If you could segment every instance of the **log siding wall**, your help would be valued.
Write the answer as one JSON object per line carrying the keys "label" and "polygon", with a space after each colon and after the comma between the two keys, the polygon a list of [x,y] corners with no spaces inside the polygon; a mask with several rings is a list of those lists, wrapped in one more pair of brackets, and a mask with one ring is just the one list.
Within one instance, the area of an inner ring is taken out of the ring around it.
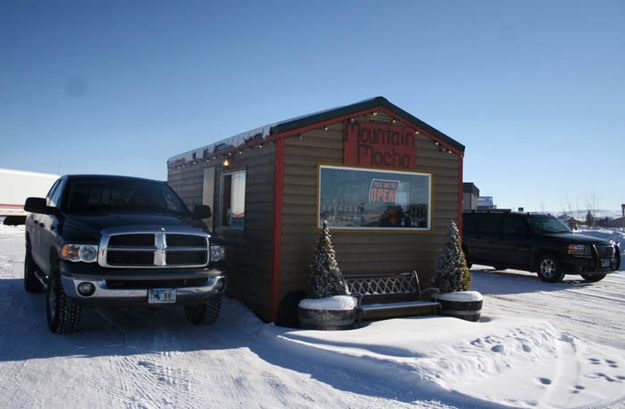
{"label": "log siding wall", "polygon": [[[259,316],[267,321],[271,320],[271,307],[273,256],[273,202],[275,146],[267,143],[262,149],[256,148],[232,155],[230,167],[225,168],[218,163],[215,174],[215,203],[212,207],[216,227],[214,232],[226,240],[226,261],[228,277],[228,285],[227,294],[239,300],[256,312]],[[245,229],[241,230],[219,227],[221,179],[225,171],[246,169],[245,220]],[[179,169],[173,169],[168,171],[168,183],[181,197],[190,208],[202,202],[204,169],[209,166],[216,166],[212,163],[200,163]]]}
{"label": "log siding wall", "polygon": [[[332,235],[339,265],[344,273],[375,273],[408,271],[417,270],[421,281],[426,284],[434,274],[436,259],[445,242],[448,223],[451,219],[458,220],[458,200],[461,159],[455,155],[439,151],[433,141],[422,135],[416,135],[416,171],[432,173],[432,227],[430,231],[403,233],[381,232],[357,232],[333,231]],[[321,129],[307,132],[298,137],[286,138],[285,143],[284,196],[282,229],[281,298],[293,291],[307,290],[309,280],[309,264],[319,232],[316,227],[317,197],[317,169],[319,164],[343,164],[343,122],[328,126],[327,131]],[[377,120],[391,120],[384,115],[379,115]]]}

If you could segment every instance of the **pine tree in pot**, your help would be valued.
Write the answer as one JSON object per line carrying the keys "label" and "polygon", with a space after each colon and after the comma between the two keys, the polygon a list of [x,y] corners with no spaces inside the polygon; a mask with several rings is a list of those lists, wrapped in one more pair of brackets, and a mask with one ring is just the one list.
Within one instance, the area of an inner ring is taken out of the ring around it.
{"label": "pine tree in pot", "polygon": [[436,273],[433,279],[432,285],[440,290],[440,294],[433,297],[442,305],[438,312],[443,315],[449,315],[471,321],[479,321],[483,299],[482,295],[476,291],[469,291],[472,278],[462,248],[460,233],[455,222],[451,220],[449,226],[446,246],[439,256],[436,268]]}
{"label": "pine tree in pot", "polygon": [[344,278],[338,266],[335,251],[332,244],[330,232],[325,220],[311,263],[311,277],[310,298],[303,299],[299,304],[299,316],[301,328],[331,330],[352,328],[355,321],[355,309],[358,301],[348,293]]}

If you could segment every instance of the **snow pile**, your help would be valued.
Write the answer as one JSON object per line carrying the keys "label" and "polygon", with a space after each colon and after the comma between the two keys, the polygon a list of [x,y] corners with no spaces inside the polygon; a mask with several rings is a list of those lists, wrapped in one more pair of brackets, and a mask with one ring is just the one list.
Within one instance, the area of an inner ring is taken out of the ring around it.
{"label": "snow pile", "polygon": [[25,225],[11,226],[0,224],[0,236],[16,236],[23,235],[25,231]]}
{"label": "snow pile", "polygon": [[478,302],[483,300],[482,294],[476,291],[463,291],[461,292],[454,292],[438,294],[434,298],[447,301],[464,302]]}
{"label": "snow pile", "polygon": [[359,376],[376,383],[391,384],[407,399],[441,399],[448,404],[463,406],[492,407],[499,405],[519,407],[568,408],[612,402],[625,398],[625,352],[607,347],[601,347],[584,342],[570,335],[559,333],[546,321],[526,319],[495,319],[490,322],[477,324],[451,318],[436,317],[427,319],[411,318],[375,322],[364,328],[340,332],[314,331],[295,331],[283,332],[276,327],[273,334],[283,342],[291,354],[305,354],[332,368],[343,370],[348,367]]}
{"label": "snow pile", "polygon": [[357,305],[357,298],[350,296],[330,296],[332,297],[327,297],[315,299],[304,299],[300,301],[299,306],[300,308],[312,310],[346,311],[353,310]]}
{"label": "snow pile", "polygon": [[[349,331],[314,331],[292,330],[264,323],[239,303],[225,298],[222,315],[214,327],[192,326],[185,321],[181,309],[85,309],[80,332],[67,337],[49,334],[45,321],[45,294],[27,294],[23,289],[24,227],[0,226],[0,323],[0,407],[173,408],[237,407],[296,408],[417,408],[422,409],[526,407],[553,408],[596,407],[625,404],[625,331],[622,320],[625,273],[614,273],[592,286],[579,280],[554,284],[544,283],[525,273],[490,274],[474,270],[475,288],[485,295],[485,310],[490,322],[474,323],[446,317],[396,319],[372,323],[365,327]],[[573,335],[584,329],[588,338],[614,342],[619,349],[583,340]],[[530,320],[522,316],[544,317]]]}

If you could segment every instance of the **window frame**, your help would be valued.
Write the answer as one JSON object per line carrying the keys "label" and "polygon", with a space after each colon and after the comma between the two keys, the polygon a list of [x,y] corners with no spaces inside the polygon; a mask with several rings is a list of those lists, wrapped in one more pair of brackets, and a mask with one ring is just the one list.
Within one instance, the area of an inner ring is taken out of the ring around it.
{"label": "window frame", "polygon": [[216,219],[217,224],[219,228],[226,229],[230,229],[240,231],[244,231],[246,226],[245,215],[242,226],[236,226],[228,225],[224,224],[223,217],[225,209],[224,196],[225,191],[224,188],[224,183],[225,177],[230,176],[237,173],[243,172],[245,176],[244,195],[244,215],[246,211],[247,191],[247,168],[239,168],[237,169],[230,169],[222,171],[220,177],[219,182],[219,213]]}
{"label": "window frame", "polygon": [[429,233],[433,232],[433,174],[429,172],[407,170],[383,169],[367,167],[347,166],[340,164],[333,164],[317,163],[317,181],[315,221],[317,231],[322,228],[322,222],[320,213],[321,207],[321,175],[322,169],[336,169],[350,171],[358,171],[376,173],[400,174],[426,176],[428,186],[427,221],[427,227],[377,227],[365,226],[361,227],[345,226],[334,226],[328,225],[328,228],[334,231],[350,233],[373,233],[408,234]]}

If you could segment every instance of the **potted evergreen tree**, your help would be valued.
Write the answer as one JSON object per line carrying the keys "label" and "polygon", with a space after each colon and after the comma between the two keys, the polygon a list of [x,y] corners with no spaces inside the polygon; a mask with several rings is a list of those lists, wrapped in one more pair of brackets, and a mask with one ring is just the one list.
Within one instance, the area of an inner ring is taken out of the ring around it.
{"label": "potted evergreen tree", "polygon": [[311,262],[311,282],[309,298],[302,299],[299,304],[299,313],[300,327],[308,329],[321,329],[325,330],[346,329],[352,328],[355,321],[357,301],[355,297],[350,296],[343,276],[338,266],[335,251],[332,244],[330,232],[326,222],[324,221],[320,236]]}
{"label": "potted evergreen tree", "polygon": [[438,312],[443,315],[448,315],[471,321],[480,321],[483,298],[479,292],[469,290],[472,279],[462,247],[459,231],[455,222],[451,220],[449,226],[446,246],[441,253],[437,262],[436,273],[431,284],[441,292],[433,298],[442,305]]}

